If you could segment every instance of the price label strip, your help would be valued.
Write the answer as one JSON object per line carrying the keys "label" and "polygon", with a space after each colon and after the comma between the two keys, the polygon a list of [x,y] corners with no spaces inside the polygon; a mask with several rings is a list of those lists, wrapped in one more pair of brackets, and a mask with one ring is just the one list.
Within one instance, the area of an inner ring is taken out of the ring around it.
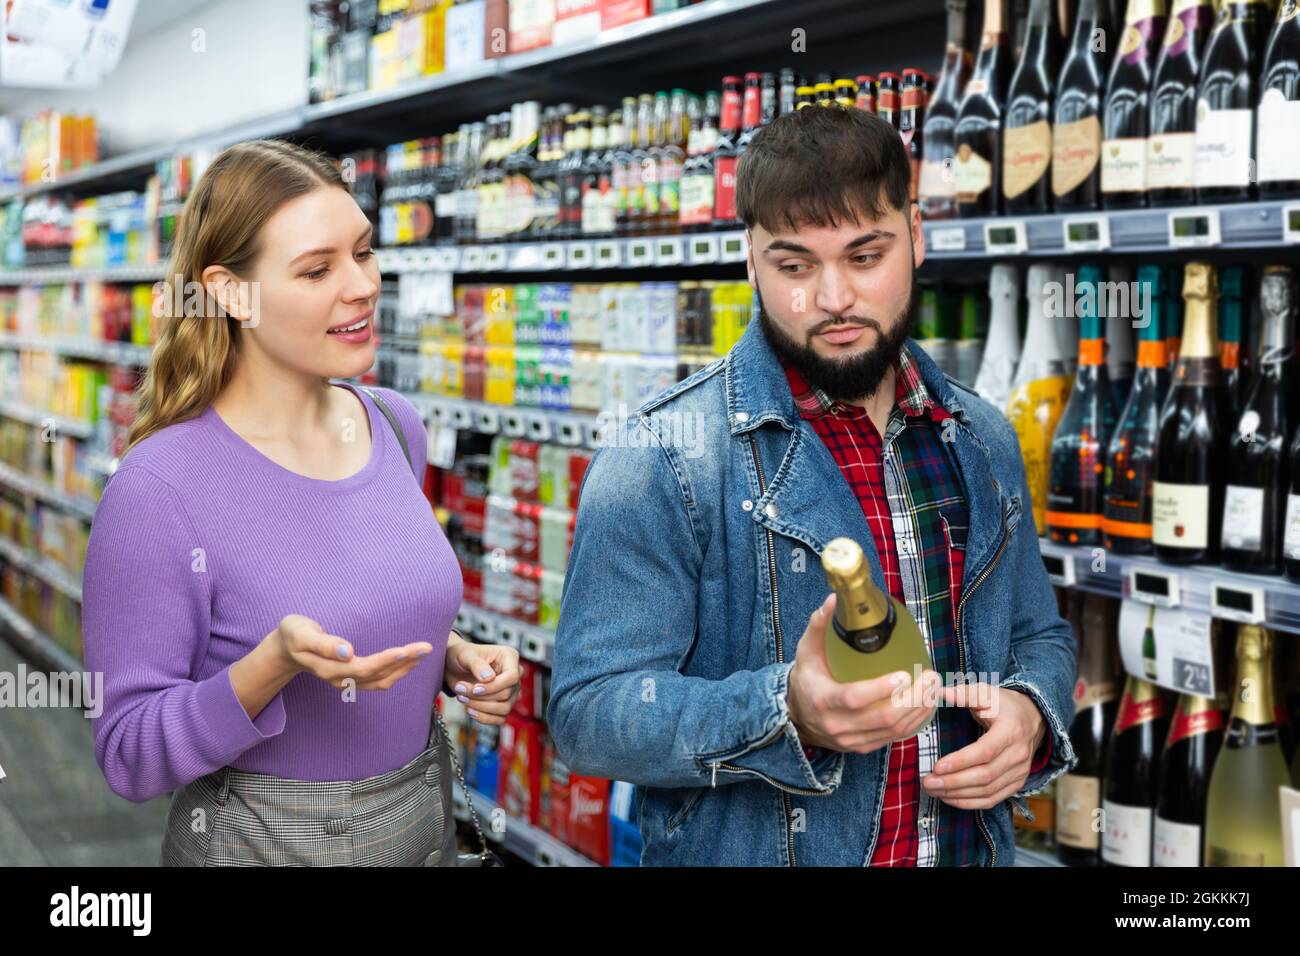
{"label": "price label strip", "polygon": [[1104,216],[1088,216],[1084,217],[1065,217],[1062,221],[1063,244],[1066,252],[1093,252],[1106,250],[1110,248],[1109,220]]}
{"label": "price label strip", "polygon": [[1265,620],[1265,595],[1262,587],[1214,582],[1211,591],[1211,612],[1213,616],[1248,624],[1263,624]]}
{"label": "price label strip", "polygon": [[1028,248],[1024,223],[1020,221],[1002,221],[985,222],[984,229],[985,247],[990,254],[1009,255],[1024,253]]}
{"label": "price label strip", "polygon": [[1075,564],[1074,557],[1070,555],[1056,554],[1044,552],[1041,557],[1048,574],[1049,580],[1055,585],[1061,587],[1072,587],[1076,584]]}
{"label": "price label strip", "polygon": [[966,235],[964,227],[944,227],[931,229],[929,247],[936,252],[962,252],[966,250]]}
{"label": "price label strip", "polygon": [[1168,216],[1168,226],[1169,244],[1171,248],[1199,248],[1217,246],[1220,242],[1220,223],[1218,211],[1209,209],[1194,211],[1171,211]]}
{"label": "price label strip", "polygon": [[1177,573],[1148,567],[1133,566],[1129,568],[1126,575],[1126,596],[1135,600],[1162,607],[1176,607],[1180,602],[1180,581]]}

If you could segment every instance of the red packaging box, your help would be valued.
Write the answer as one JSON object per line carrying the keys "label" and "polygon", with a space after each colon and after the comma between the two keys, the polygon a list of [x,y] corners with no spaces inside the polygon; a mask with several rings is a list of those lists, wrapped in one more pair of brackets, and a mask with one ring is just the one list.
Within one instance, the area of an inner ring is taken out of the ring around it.
{"label": "red packaging box", "polygon": [[550,769],[549,812],[549,832],[554,838],[568,846],[572,846],[570,831],[570,786],[571,782],[569,769],[557,752],[552,750]]}
{"label": "red packaging box", "polygon": [[580,491],[585,472],[591,461],[590,454],[583,452],[574,452],[570,458],[569,479],[569,509],[577,512]]}
{"label": "red packaging box", "polygon": [[545,717],[546,692],[545,681],[546,669],[531,661],[520,660],[519,664],[521,672],[520,691],[514,702],[512,712],[518,716],[543,721]]}
{"label": "red packaging box", "polygon": [[501,728],[499,751],[500,763],[497,793],[497,801],[509,815],[537,826],[540,820],[541,802],[542,740],[545,726],[539,722],[510,714]]}
{"label": "red packaging box", "polygon": [[610,780],[571,774],[570,779],[568,841],[570,846],[601,866],[608,866],[610,861],[610,835],[609,812]]}
{"label": "red packaging box", "polygon": [[509,470],[510,494],[516,501],[532,503],[537,503],[540,487],[540,443],[519,439],[510,442],[510,466]]}
{"label": "red packaging box", "polygon": [[651,0],[601,0],[601,30],[607,30],[628,23],[643,19],[651,15]]}

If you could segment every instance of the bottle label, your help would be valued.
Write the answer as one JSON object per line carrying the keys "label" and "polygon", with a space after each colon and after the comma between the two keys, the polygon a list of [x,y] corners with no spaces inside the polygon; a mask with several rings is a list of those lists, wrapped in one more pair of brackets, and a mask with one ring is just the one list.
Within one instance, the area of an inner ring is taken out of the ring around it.
{"label": "bottle label", "polygon": [[722,130],[732,131],[740,128],[742,98],[739,91],[728,90],[723,93],[720,125]]}
{"label": "bottle label", "polygon": [[1182,9],[1177,9],[1169,21],[1163,43],[1166,56],[1175,57],[1184,52],[1199,32],[1209,26],[1214,17],[1213,8],[1210,3],[1200,2],[1193,4],[1184,4]]}
{"label": "bottle label", "polygon": [[1234,717],[1229,722],[1224,744],[1230,751],[1251,747],[1268,747],[1277,743],[1279,739],[1278,727],[1275,723],[1257,724],[1239,717]]}
{"label": "bottle label", "polygon": [[1152,861],[1153,867],[1195,867],[1201,864],[1201,827],[1169,821],[1157,816],[1155,820],[1154,829]]}
{"label": "bottle label", "polygon": [[954,174],[949,163],[925,159],[921,164],[919,193],[922,197],[928,199],[953,199],[956,195],[956,183]]}
{"label": "bottle label", "polygon": [[1060,196],[1068,194],[1091,176],[1099,161],[1102,137],[1101,125],[1097,116],[1091,116],[1074,122],[1057,124],[1053,130],[1052,188],[1055,195]]}
{"label": "bottle label", "polygon": [[1285,522],[1283,550],[1287,559],[1300,561],[1300,495],[1290,494],[1288,498]]}
{"label": "bottle label", "polygon": [[710,223],[713,219],[714,201],[714,185],[712,172],[708,171],[702,174],[696,173],[683,177],[681,189],[681,220],[682,224],[699,225]]}
{"label": "bottle label", "polygon": [[1196,183],[1198,187],[1226,186],[1231,187],[1249,185],[1250,179],[1253,110],[1247,109],[1211,109],[1207,100],[1200,99],[1197,106],[1196,147]]}
{"label": "bottle label", "polygon": [[1118,735],[1140,724],[1163,718],[1167,713],[1167,698],[1157,691],[1143,701],[1135,701],[1127,691],[1121,701],[1112,733]]}
{"label": "bottle label", "polygon": [[980,197],[992,184],[992,166],[990,162],[972,149],[969,144],[961,144],[957,150],[955,167],[956,191],[958,201],[967,203],[976,202]]}
{"label": "bottle label", "polygon": [[1207,844],[1206,853],[1206,865],[1213,867],[1261,867],[1265,865],[1265,856],[1263,852],[1253,853],[1231,850]]}
{"label": "bottle label", "polygon": [[1166,751],[1182,740],[1200,734],[1204,734],[1222,730],[1225,724],[1223,712],[1216,707],[1190,714],[1184,712],[1181,705],[1176,708],[1165,745]]}
{"label": "bottle label", "polygon": [[736,166],[738,161],[737,157],[719,157],[716,161],[715,201],[716,201],[715,219],[729,221],[736,219],[735,198]]}
{"label": "bottle label", "polygon": [[[1150,541],[1152,536],[1151,495],[1151,476],[1153,472],[1155,448],[1155,429],[1138,417],[1131,427],[1114,438],[1108,455],[1103,514],[1103,531],[1108,537]],[[1139,360],[1153,361],[1153,355],[1141,356],[1142,346],[1157,346],[1163,356],[1163,342],[1141,341]]]}
{"label": "bottle label", "polygon": [[1227,485],[1224,504],[1221,542],[1223,547],[1243,551],[1258,552],[1262,546],[1262,530],[1264,511],[1264,489]]}
{"label": "bottle label", "polygon": [[1146,164],[1148,189],[1185,189],[1195,187],[1196,144],[1194,132],[1154,134],[1147,141],[1147,151]]}
{"label": "bottle label", "polygon": [[1210,492],[1210,485],[1175,484],[1156,481],[1152,487],[1153,542],[1158,545],[1191,549],[1205,548],[1208,544],[1208,523]]}
{"label": "bottle label", "polygon": [[1300,169],[1295,144],[1300,141],[1300,100],[1288,100],[1280,88],[1270,88],[1262,94],[1258,108],[1259,120],[1257,151],[1257,175],[1260,182],[1300,180]]}
{"label": "bottle label", "polygon": [[1141,138],[1108,139],[1103,143],[1101,173],[1101,188],[1104,193],[1123,192],[1143,192],[1147,189],[1146,168],[1146,140]]}
{"label": "bottle label", "polygon": [[1073,848],[1096,851],[1100,844],[1100,832],[1094,826],[1100,804],[1100,778],[1067,773],[1057,779],[1056,838],[1058,843]]}
{"label": "bottle label", "polygon": [[1147,867],[1151,865],[1151,851],[1153,812],[1149,807],[1134,807],[1106,800],[1103,804],[1105,824],[1105,834],[1102,843],[1102,856],[1105,861],[1114,865],[1137,867]]}
{"label": "bottle label", "polygon": [[1045,532],[1048,489],[1050,477],[1050,447],[1058,422],[1069,396],[1071,381],[1067,376],[1052,376],[1034,380],[1013,389],[1007,408],[1007,416],[1018,435],[1026,470],[1036,528],[1041,533]]}
{"label": "bottle label", "polygon": [[1003,195],[1008,198],[1019,196],[1039,182],[1048,170],[1052,151],[1051,145],[1052,139],[1050,125],[1045,119],[1024,126],[1006,129],[1004,135],[1003,180]]}

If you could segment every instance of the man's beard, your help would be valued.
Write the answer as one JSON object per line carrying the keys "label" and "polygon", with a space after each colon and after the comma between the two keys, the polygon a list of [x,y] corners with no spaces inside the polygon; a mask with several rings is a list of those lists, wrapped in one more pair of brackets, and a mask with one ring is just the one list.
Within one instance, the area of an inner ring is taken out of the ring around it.
{"label": "man's beard", "polygon": [[836,401],[855,403],[875,393],[887,372],[897,361],[905,343],[915,329],[918,319],[915,265],[913,261],[908,304],[886,333],[877,320],[868,317],[848,316],[829,318],[810,329],[810,334],[816,334],[827,328],[840,325],[858,325],[876,330],[878,342],[868,349],[845,358],[826,358],[817,353],[811,345],[795,341],[774,323],[766,311],[761,291],[755,282],[758,299],[758,316],[761,328],[772,350],[796,369],[810,385],[815,385]]}

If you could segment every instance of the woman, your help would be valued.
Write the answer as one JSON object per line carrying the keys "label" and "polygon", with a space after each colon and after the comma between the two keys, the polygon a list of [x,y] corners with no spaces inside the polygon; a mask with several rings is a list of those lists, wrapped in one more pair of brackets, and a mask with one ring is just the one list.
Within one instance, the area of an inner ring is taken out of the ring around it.
{"label": "woman", "polygon": [[125,454],[96,511],[85,565],[83,623],[86,665],[104,676],[104,708],[94,724],[96,758],[114,792],[138,802],[175,790],[162,853],[164,865],[333,864],[456,865],[448,748],[431,724],[431,708],[440,686],[467,703],[475,720],[501,725],[519,688],[518,652],[494,645],[471,645],[449,630],[462,598],[460,567],[420,488],[427,439],[419,413],[396,391],[374,390],[397,419],[414,463],[370,394],[328,381],[362,374],[374,364],[373,324],[381,277],[371,247],[371,228],[330,159],[278,141],[253,141],[228,148],[206,170],[186,204],[160,306],[165,312]]}

